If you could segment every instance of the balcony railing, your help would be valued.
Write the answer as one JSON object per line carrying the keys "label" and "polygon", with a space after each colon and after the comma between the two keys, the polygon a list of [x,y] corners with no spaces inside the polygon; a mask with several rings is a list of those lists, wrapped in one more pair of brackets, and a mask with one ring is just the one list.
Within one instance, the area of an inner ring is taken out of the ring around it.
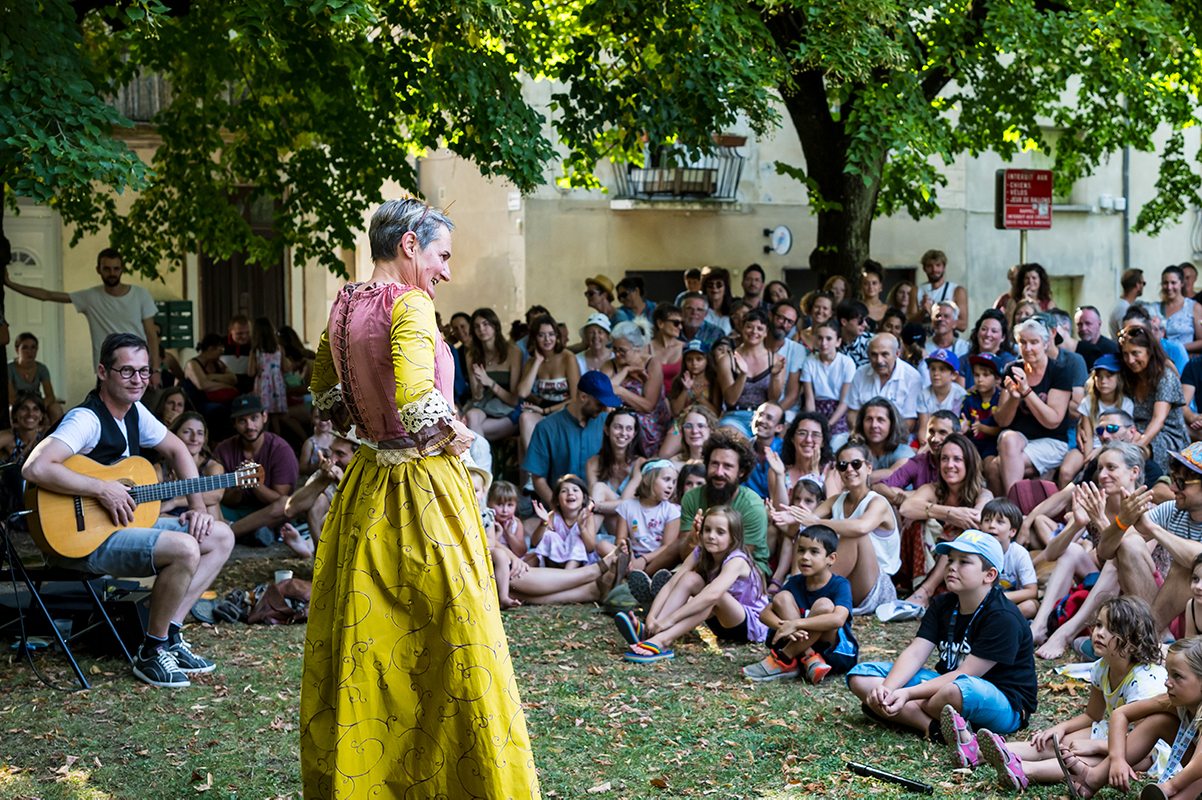
{"label": "balcony railing", "polygon": [[644,167],[628,166],[624,169],[619,165],[615,172],[615,199],[662,200],[700,199],[718,201],[735,201],[744,161],[737,148],[746,141],[742,137],[715,136],[715,146],[701,157],[689,158],[683,151],[669,147],[660,148],[653,156],[649,153]]}

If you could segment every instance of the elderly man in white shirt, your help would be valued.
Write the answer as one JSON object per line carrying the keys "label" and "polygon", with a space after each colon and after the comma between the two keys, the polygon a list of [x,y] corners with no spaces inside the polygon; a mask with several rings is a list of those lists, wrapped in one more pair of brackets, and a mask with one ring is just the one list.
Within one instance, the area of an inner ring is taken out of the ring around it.
{"label": "elderly man in white shirt", "polygon": [[870,399],[879,396],[891,401],[911,432],[917,417],[917,402],[923,387],[922,379],[916,369],[898,357],[899,342],[892,334],[878,334],[868,343],[869,364],[857,369],[853,376],[847,400],[849,423],[854,430],[856,417],[861,407]]}

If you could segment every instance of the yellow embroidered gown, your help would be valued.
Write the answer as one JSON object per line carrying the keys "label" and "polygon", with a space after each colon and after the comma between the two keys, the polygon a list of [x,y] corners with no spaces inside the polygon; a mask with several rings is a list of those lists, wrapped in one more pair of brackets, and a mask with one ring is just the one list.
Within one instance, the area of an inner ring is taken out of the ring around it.
{"label": "yellow embroidered gown", "polygon": [[317,407],[347,412],[362,443],[347,470],[324,523],[316,555],[301,691],[301,763],[305,800],[332,798],[443,798],[447,800],[537,798],[539,791],[527,729],[512,668],[479,511],[469,476],[461,460],[441,452],[451,437],[449,396],[454,363],[436,328],[433,301],[422,291],[394,284],[345,286],[336,300],[314,364],[312,390]]}

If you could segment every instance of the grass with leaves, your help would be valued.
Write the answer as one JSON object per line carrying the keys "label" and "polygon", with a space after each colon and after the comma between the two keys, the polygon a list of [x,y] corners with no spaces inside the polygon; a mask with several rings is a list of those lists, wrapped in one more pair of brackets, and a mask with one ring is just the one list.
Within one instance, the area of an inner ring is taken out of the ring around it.
{"label": "grass with leaves", "polygon": [[[847,760],[863,761],[934,785],[936,798],[997,796],[992,770],[955,771],[942,748],[868,724],[840,678],[814,688],[802,682],[748,683],[738,669],[763,654],[757,646],[718,646],[710,637],[690,636],[676,648],[676,661],[648,666],[626,664],[612,620],[594,607],[525,607],[505,613],[505,622],[522,690],[545,798],[882,798],[906,796],[899,787],[852,775],[843,767]],[[157,690],[135,681],[119,661],[78,653],[95,686],[90,692],[64,693],[42,687],[22,660],[0,663],[0,797],[51,800],[175,798],[238,799],[299,798],[297,711],[304,631],[301,626],[192,625],[187,633],[198,651],[215,658],[220,668],[184,691]],[[1087,686],[1058,678],[1042,663],[1039,726],[1085,705]],[[864,659],[891,659],[913,635],[917,623],[882,625],[874,620],[856,622]],[[280,558],[246,557],[230,563],[221,579],[221,591],[263,580],[277,567],[291,567],[303,578],[305,565]],[[36,657],[63,684],[71,680],[60,659],[44,654]],[[1027,791],[1028,798],[1060,797],[1064,786]]]}

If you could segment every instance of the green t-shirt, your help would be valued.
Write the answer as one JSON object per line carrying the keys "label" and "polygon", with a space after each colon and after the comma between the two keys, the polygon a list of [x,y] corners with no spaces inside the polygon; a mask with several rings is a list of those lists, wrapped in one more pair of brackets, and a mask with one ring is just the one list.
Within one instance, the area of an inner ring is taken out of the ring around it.
{"label": "green t-shirt", "polygon": [[[744,530],[744,543],[753,556],[757,565],[766,576],[771,574],[767,541],[767,518],[763,499],[745,486],[740,486],[729,505],[742,515]],[[692,531],[694,517],[698,509],[705,509],[709,507],[705,502],[704,492],[706,487],[702,485],[689,490],[682,498],[680,523],[680,532],[683,534]]]}

